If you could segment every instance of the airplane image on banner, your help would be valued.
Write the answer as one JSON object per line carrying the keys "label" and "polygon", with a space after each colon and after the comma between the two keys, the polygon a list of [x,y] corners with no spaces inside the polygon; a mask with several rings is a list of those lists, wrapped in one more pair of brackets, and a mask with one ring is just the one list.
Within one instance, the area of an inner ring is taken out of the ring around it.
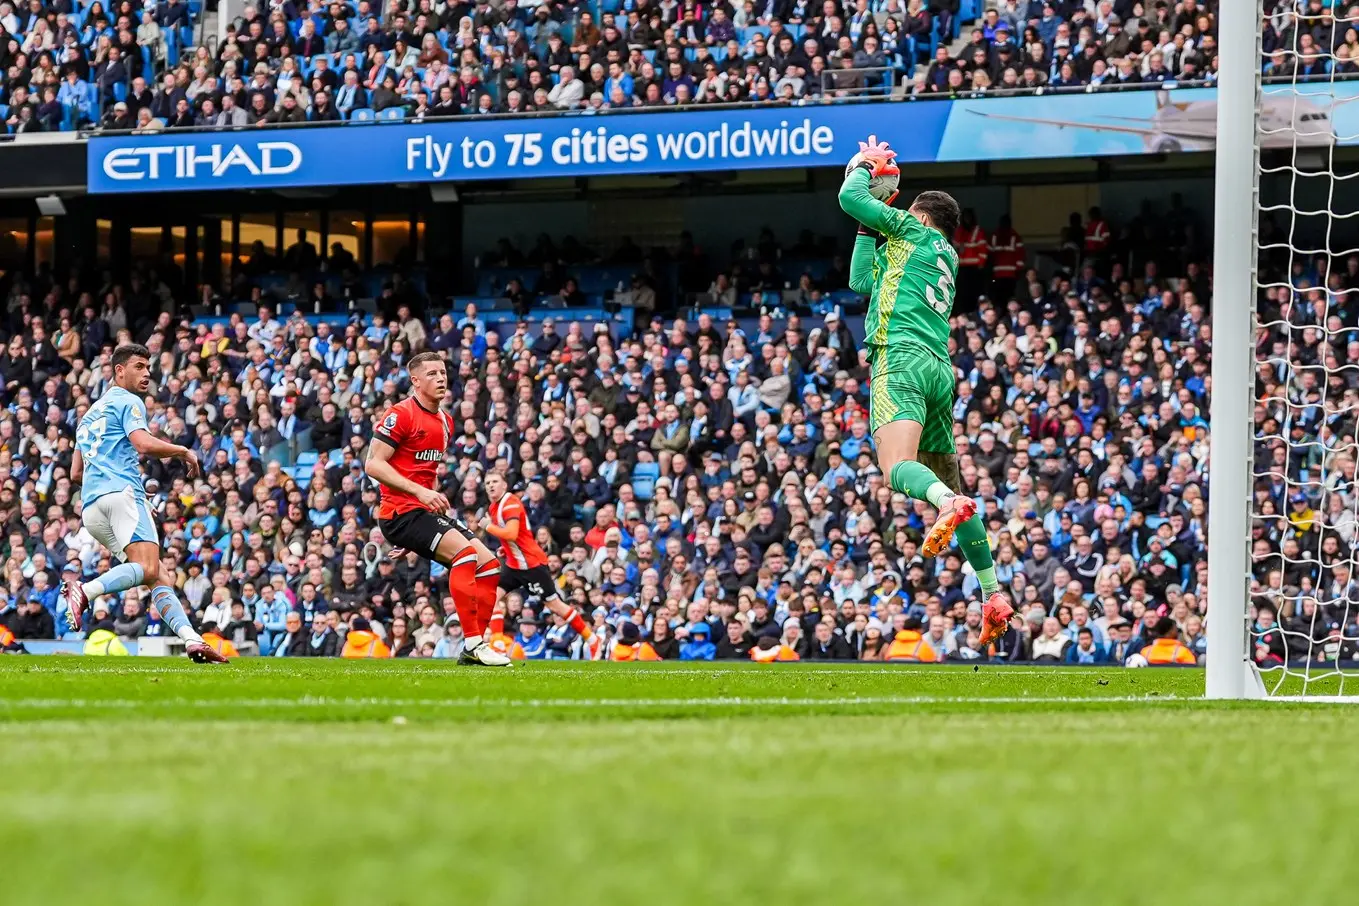
{"label": "airplane image on banner", "polygon": [[[1210,150],[1215,147],[1217,110],[1217,100],[1171,102],[1171,91],[1157,91],[1157,110],[1149,117],[1128,117],[1101,115],[1086,121],[1068,121],[990,113],[983,109],[969,108],[968,112],[990,120],[1023,123],[1061,129],[1076,129],[1143,136],[1145,150],[1150,153],[1167,153]],[[1262,95],[1258,127],[1262,136],[1262,148],[1331,147],[1336,144],[1336,136],[1329,109],[1300,96],[1275,93]]]}

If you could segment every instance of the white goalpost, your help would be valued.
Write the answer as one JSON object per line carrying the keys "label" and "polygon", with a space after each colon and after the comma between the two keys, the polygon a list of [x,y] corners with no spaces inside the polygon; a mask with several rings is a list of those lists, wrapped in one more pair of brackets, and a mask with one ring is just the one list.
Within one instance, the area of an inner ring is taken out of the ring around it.
{"label": "white goalpost", "polygon": [[1259,162],[1257,126],[1261,76],[1260,39],[1262,0],[1237,0],[1221,3],[1218,22],[1219,70],[1215,187],[1210,431],[1210,473],[1208,549],[1208,594],[1206,694],[1209,699],[1244,698],[1254,674],[1246,647],[1249,594],[1250,491],[1252,482],[1254,350]]}
{"label": "white goalpost", "polygon": [[[1334,152],[1337,142],[1359,138],[1335,127],[1346,106],[1359,101],[1355,83],[1337,80],[1337,38],[1359,23],[1349,3],[1335,5],[1333,17],[1305,17],[1306,4],[1288,0],[1229,0],[1220,4],[1213,294],[1206,696],[1213,699],[1256,698],[1359,701],[1345,681],[1359,679],[1359,582],[1359,490],[1355,420],[1359,407],[1359,345],[1347,299],[1359,297],[1359,242],[1350,221],[1359,217],[1359,171],[1340,172]],[[1283,46],[1274,48],[1272,71],[1285,77],[1262,87],[1262,35],[1265,15]]]}

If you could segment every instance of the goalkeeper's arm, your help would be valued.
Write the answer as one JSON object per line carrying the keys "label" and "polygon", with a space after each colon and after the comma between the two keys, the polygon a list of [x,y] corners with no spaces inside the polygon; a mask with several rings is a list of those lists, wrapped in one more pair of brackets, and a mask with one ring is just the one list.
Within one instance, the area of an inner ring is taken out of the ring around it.
{"label": "goalkeeper's arm", "polygon": [[876,254],[876,235],[861,226],[855,241],[849,269],[849,288],[855,292],[867,295],[872,293],[875,281],[874,267]]}
{"label": "goalkeeper's arm", "polygon": [[870,177],[867,167],[854,168],[846,177],[838,195],[841,208],[858,222],[888,238],[900,238],[904,235],[908,213],[875,199],[869,191]]}

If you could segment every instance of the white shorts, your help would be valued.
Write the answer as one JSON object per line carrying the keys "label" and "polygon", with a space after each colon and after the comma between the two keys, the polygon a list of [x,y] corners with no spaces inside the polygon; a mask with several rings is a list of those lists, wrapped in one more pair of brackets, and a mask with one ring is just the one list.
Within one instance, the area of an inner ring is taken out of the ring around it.
{"label": "white shorts", "polygon": [[154,517],[146,500],[130,489],[104,495],[82,510],[83,523],[93,537],[119,560],[126,560],[124,552],[128,544],[140,542],[158,543]]}

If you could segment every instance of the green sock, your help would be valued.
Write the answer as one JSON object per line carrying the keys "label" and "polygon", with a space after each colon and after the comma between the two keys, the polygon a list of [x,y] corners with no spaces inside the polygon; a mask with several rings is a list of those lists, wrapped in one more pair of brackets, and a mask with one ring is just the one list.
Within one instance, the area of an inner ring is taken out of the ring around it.
{"label": "green sock", "polygon": [[981,517],[978,513],[959,526],[956,531],[955,536],[964,556],[973,569],[981,585],[983,596],[989,596],[1000,589],[985,527]]}
{"label": "green sock", "polygon": [[889,475],[889,484],[892,488],[915,499],[927,501],[933,506],[937,508],[954,493],[930,469],[917,461],[900,461],[893,466]]}

